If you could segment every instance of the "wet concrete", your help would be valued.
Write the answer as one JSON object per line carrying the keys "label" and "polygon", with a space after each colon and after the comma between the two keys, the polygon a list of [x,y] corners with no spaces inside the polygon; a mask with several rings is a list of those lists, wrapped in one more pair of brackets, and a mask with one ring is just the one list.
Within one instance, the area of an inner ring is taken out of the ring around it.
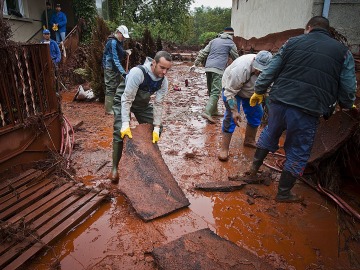
{"label": "wet concrete", "polygon": [[[154,247],[158,247],[189,233],[208,228],[221,237],[229,240],[239,246],[250,250],[281,269],[360,269],[359,260],[359,243],[353,239],[345,242],[347,232],[342,231],[338,222],[339,214],[335,205],[302,182],[297,183],[294,190],[305,197],[305,204],[279,204],[274,201],[279,174],[275,173],[270,185],[247,185],[241,190],[230,192],[207,192],[195,190],[195,185],[209,182],[226,181],[230,175],[245,171],[250,164],[254,150],[242,146],[245,128],[245,123],[235,131],[231,144],[230,157],[228,162],[221,162],[217,159],[221,138],[221,121],[219,117],[216,124],[210,125],[199,115],[207,102],[205,75],[203,69],[198,69],[195,73],[189,74],[188,70],[191,64],[176,63],[169,73],[170,83],[170,92],[166,100],[163,133],[158,145],[166,164],[191,204],[188,208],[180,210],[168,216],[145,223],[138,217],[125,199],[106,178],[111,166],[112,116],[104,114],[103,105],[98,103],[83,103],[71,102],[76,89],[63,93],[63,112],[73,125],[85,121],[75,134],[75,147],[72,159],[73,177],[89,186],[101,185],[107,187],[114,196],[109,202],[104,204],[64,237],[33,261],[27,269],[48,269],[52,266],[60,265],[62,269],[158,269],[150,253]],[[359,232],[359,223],[353,220],[352,225]],[[357,191],[351,196],[358,198],[359,191],[352,187],[351,191]],[[174,85],[179,85],[182,91],[172,91]],[[185,87],[184,80],[189,79],[189,87]],[[223,106],[220,102],[219,109],[223,112]],[[256,193],[261,196],[249,196]]]}

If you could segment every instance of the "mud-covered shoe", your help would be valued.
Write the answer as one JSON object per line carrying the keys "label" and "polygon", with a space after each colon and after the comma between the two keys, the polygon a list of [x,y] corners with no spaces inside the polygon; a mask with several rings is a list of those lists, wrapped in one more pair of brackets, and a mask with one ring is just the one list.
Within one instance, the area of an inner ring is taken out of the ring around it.
{"label": "mud-covered shoe", "polygon": [[290,192],[288,195],[281,195],[277,194],[275,198],[275,201],[281,203],[299,203],[303,202],[304,198],[295,194]]}
{"label": "mud-covered shoe", "polygon": [[230,181],[242,181],[248,184],[260,184],[264,183],[266,177],[267,176],[262,173],[257,173],[255,174],[249,171],[247,171],[247,172],[233,176],[229,176],[228,179]]}
{"label": "mud-covered shoe", "polygon": [[114,169],[113,172],[112,170],[108,176],[108,179],[110,179],[112,184],[118,184],[119,182],[119,175],[116,169],[114,172]]}
{"label": "mud-covered shoe", "polygon": [[216,123],[216,120],[214,119],[209,115],[205,113],[202,113],[201,116],[209,121],[209,122],[213,124]]}

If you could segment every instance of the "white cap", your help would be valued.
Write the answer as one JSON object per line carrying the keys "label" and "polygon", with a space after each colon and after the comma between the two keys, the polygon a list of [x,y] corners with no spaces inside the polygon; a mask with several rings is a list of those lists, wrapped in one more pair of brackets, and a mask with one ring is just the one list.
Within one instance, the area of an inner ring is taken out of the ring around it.
{"label": "white cap", "polygon": [[129,38],[129,34],[128,29],[125,25],[120,25],[116,30],[120,32],[125,38]]}

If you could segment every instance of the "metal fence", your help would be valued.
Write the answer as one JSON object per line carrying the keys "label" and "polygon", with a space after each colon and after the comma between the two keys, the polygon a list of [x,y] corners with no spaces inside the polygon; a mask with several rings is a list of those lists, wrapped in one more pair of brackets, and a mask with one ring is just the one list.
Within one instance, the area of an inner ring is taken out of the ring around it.
{"label": "metal fence", "polygon": [[41,44],[15,45],[7,47],[0,47],[0,165],[0,171],[7,169],[15,165],[44,159],[50,151],[59,152],[61,141],[61,126],[62,117],[59,99],[56,90],[55,70],[50,56],[49,45],[45,44]]}
{"label": "metal fence", "polygon": [[46,116],[48,114],[58,111],[58,103],[56,95],[56,88],[54,76],[54,68],[50,56],[48,44],[32,44],[30,45],[15,46],[4,48],[0,48],[0,102],[0,136],[3,131],[13,128],[18,125],[22,125],[30,117],[40,115]]}

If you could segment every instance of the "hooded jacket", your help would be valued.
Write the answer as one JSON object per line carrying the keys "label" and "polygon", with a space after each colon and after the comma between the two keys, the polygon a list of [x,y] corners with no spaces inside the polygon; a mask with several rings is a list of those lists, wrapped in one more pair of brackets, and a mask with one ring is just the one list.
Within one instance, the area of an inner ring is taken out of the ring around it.
{"label": "hooded jacket", "polygon": [[227,65],[229,55],[233,60],[239,57],[235,43],[233,41],[233,36],[226,33],[222,33],[216,38],[210,41],[208,45],[203,49],[199,53],[194,63],[196,67],[200,65],[200,64],[205,62],[205,72],[214,72],[222,75]]}
{"label": "hooded jacket", "polygon": [[168,81],[167,77],[161,78],[156,77],[151,70],[152,58],[147,57],[144,63],[143,67],[145,71],[152,81],[162,81],[160,89],[155,92],[142,91],[138,88],[143,84],[145,77],[143,71],[138,67],[133,67],[130,71],[126,78],[126,86],[124,92],[121,97],[121,108],[122,122],[130,122],[130,114],[131,108],[133,103],[142,104],[141,106],[147,107],[150,102],[150,98],[154,93],[155,97],[153,104],[153,125],[160,125],[162,121],[162,116],[163,108],[162,104],[165,97],[168,92]]}

